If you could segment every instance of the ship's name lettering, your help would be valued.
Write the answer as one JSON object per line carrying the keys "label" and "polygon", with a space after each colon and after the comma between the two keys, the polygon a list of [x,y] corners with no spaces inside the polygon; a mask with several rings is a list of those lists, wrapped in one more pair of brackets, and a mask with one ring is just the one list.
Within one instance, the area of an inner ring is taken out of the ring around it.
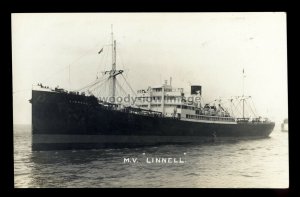
{"label": "ship's name lettering", "polygon": [[137,161],[138,163],[137,158],[123,158],[123,163],[137,163]]}

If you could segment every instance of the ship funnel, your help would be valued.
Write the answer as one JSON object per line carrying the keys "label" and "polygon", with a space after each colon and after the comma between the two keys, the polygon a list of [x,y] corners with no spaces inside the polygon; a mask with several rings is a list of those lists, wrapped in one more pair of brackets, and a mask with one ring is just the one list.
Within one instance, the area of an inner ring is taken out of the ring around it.
{"label": "ship funnel", "polygon": [[198,94],[202,95],[202,86],[198,85],[191,85],[191,95],[197,95]]}

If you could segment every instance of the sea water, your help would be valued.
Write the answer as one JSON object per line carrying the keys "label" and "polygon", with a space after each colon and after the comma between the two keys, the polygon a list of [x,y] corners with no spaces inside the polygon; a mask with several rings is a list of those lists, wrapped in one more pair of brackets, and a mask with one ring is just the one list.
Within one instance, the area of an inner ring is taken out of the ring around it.
{"label": "sea water", "polygon": [[135,148],[84,150],[46,151],[31,151],[31,125],[14,125],[14,180],[16,188],[70,188],[135,187],[164,187],[213,188],[288,188],[289,184],[288,151],[288,133],[275,129],[271,134],[269,138],[253,140],[227,141],[219,141],[196,145],[165,145]]}

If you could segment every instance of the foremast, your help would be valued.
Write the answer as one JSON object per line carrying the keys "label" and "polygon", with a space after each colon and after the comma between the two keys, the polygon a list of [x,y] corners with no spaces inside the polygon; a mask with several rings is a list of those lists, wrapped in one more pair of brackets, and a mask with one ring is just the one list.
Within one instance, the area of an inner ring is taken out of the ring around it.
{"label": "foremast", "polygon": [[110,100],[114,103],[115,102],[116,88],[116,76],[123,73],[123,70],[117,70],[116,67],[116,40],[114,40],[113,33],[113,25],[111,25],[111,37],[112,41],[111,45],[112,49],[112,66],[111,70],[103,72],[105,73],[103,74],[107,74],[109,75],[110,83],[110,91],[111,89],[110,95],[113,99]]}

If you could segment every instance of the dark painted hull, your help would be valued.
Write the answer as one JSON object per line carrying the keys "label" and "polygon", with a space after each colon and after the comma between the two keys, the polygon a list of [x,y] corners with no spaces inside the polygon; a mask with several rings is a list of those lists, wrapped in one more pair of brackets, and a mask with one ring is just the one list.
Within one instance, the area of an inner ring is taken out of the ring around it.
{"label": "dark painted hull", "polygon": [[281,126],[281,131],[284,132],[288,132],[288,124],[282,123]]}
{"label": "dark painted hull", "polygon": [[40,91],[32,90],[32,150],[78,149],[100,148],[110,146],[126,146],[174,143],[194,143],[205,142],[215,140],[214,132],[218,138],[238,139],[267,138],[272,131],[275,124],[270,122],[262,123],[250,123],[228,124],[195,122],[185,121],[177,119],[149,116],[114,110],[99,104],[96,98],[78,95],[74,95],[63,93]]}

